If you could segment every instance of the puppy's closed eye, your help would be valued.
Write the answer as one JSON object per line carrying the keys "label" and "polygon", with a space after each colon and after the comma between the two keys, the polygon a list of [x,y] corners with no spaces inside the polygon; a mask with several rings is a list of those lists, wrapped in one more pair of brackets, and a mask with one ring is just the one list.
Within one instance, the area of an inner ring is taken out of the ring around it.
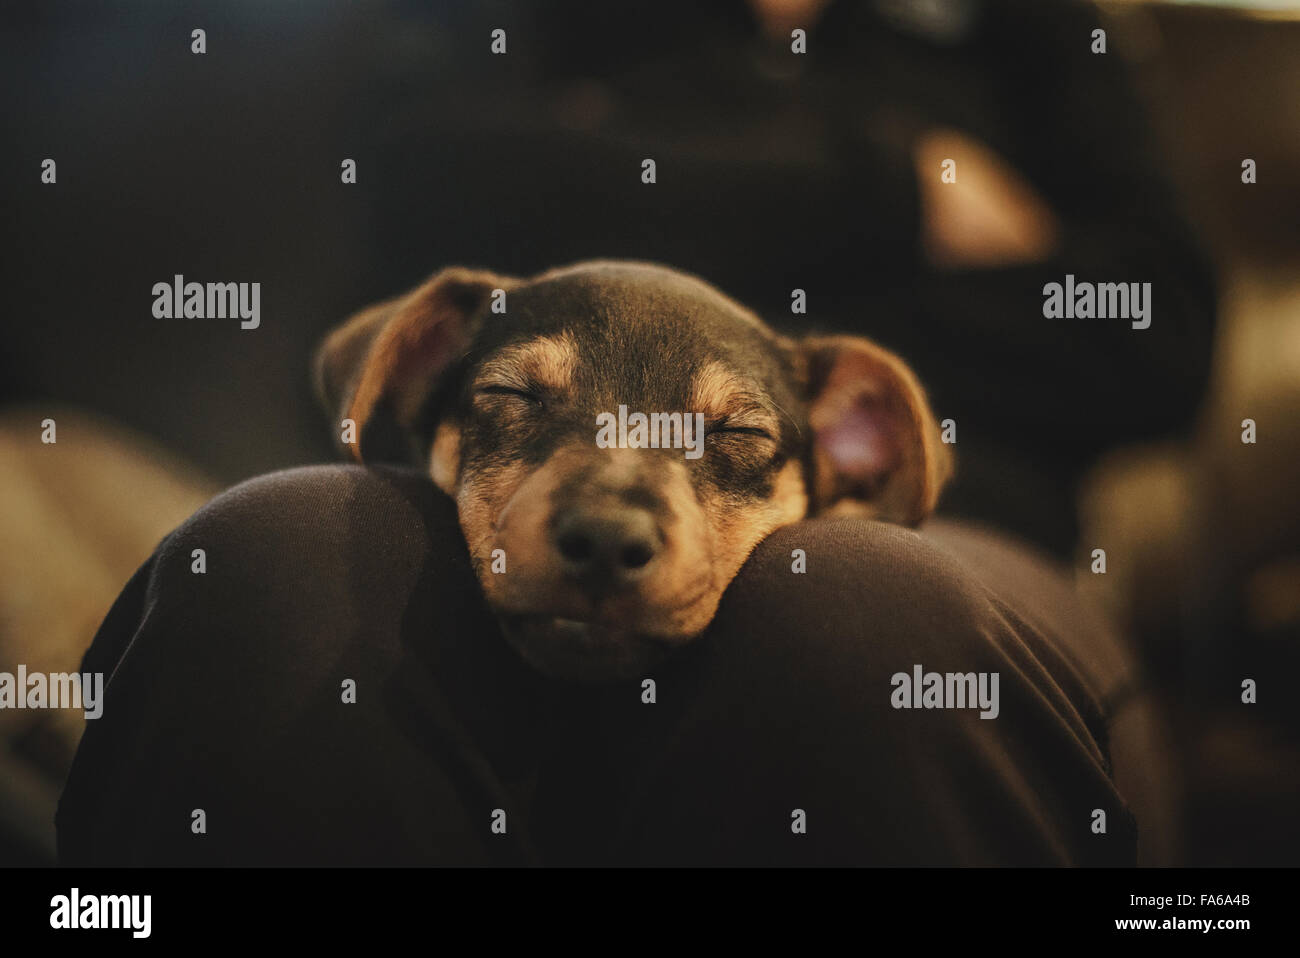
{"label": "puppy's closed eye", "polygon": [[751,477],[761,474],[771,467],[781,454],[775,426],[750,424],[743,418],[738,421],[730,417],[725,417],[705,426],[705,438],[712,452],[715,474],[724,485],[734,482],[748,482]]}
{"label": "puppy's closed eye", "polygon": [[706,435],[752,436],[774,441],[775,438],[768,429],[762,427],[733,425],[723,422],[706,426]]}
{"label": "puppy's closed eye", "polygon": [[500,384],[490,384],[479,387],[476,391],[477,395],[482,396],[501,397],[521,401],[540,408],[545,406],[545,400],[539,393],[530,389]]}

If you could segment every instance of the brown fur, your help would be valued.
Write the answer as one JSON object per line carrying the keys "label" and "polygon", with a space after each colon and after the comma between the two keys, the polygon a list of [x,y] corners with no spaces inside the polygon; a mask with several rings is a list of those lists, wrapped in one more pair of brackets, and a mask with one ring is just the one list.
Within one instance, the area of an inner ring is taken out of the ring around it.
{"label": "brown fur", "polygon": [[476,379],[475,385],[500,384],[524,389],[531,381],[559,393],[565,392],[571,384],[578,361],[578,349],[571,335],[542,337],[505,349],[484,364]]}

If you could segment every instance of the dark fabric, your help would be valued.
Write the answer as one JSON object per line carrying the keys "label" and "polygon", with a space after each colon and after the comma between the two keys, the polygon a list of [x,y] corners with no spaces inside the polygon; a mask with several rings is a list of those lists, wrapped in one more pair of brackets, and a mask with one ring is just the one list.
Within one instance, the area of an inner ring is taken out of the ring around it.
{"label": "dark fabric", "polygon": [[[1039,562],[970,527],[942,525],[923,533],[861,520],[816,520],[781,529],[762,543],[727,593],[710,632],[654,675],[658,702],[644,705],[640,681],[596,688],[569,686],[533,674],[504,644],[478,596],[450,501],[415,472],[316,466],[252,479],[217,498],[168,537],[125,589],[87,654],[84,669],[109,673],[103,718],[89,724],[61,801],[57,821],[62,862],[80,864],[1126,864],[1135,862],[1138,828],[1112,770],[1116,717],[1133,702],[1131,668],[1113,636],[1062,598],[1069,590]],[[1000,673],[1000,715],[985,721],[973,710],[896,710],[889,676],[917,665],[935,671]],[[505,836],[490,831],[494,808],[507,812]],[[807,835],[791,832],[793,810],[807,813]],[[807,573],[791,572],[793,549],[807,552]],[[207,833],[191,833],[192,810],[206,812]],[[356,680],[357,704],[342,703],[342,682]],[[191,572],[194,549],[206,550],[207,573]],[[1107,833],[1092,832],[1093,809],[1106,811]]]}

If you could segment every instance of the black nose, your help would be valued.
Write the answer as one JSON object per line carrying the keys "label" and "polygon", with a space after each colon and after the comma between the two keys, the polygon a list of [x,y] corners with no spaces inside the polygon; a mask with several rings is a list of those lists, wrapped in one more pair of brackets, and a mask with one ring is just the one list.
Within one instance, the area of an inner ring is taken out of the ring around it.
{"label": "black nose", "polygon": [[555,524],[553,540],[566,574],[591,587],[599,588],[626,585],[641,577],[648,570],[662,546],[662,536],[653,516],[643,509],[625,508],[617,511],[570,510],[561,516]]}

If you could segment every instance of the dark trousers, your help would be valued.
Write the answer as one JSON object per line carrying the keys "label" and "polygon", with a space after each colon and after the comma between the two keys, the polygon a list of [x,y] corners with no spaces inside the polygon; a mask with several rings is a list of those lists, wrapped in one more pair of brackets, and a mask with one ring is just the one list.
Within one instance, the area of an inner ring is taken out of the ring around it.
{"label": "dark trousers", "polygon": [[[61,861],[76,864],[1124,864],[1167,857],[1169,821],[1152,718],[1121,645],[1047,565],[983,531],[937,523],[920,532],[859,520],[814,520],[780,530],[762,543],[730,588],[708,634],[653,674],[653,704],[642,680],[599,687],[570,686],[535,675],[506,647],[480,598],[450,501],[415,472],[320,466],[264,476],[222,494],[169,536],[126,587],[88,651],[83,669],[106,673],[104,717],[89,723],[58,810]],[[895,708],[893,675],[925,671],[999,674],[999,715],[985,720],[977,708]],[[794,549],[806,552],[807,572],[792,572]],[[192,571],[201,548],[207,571]]]}

